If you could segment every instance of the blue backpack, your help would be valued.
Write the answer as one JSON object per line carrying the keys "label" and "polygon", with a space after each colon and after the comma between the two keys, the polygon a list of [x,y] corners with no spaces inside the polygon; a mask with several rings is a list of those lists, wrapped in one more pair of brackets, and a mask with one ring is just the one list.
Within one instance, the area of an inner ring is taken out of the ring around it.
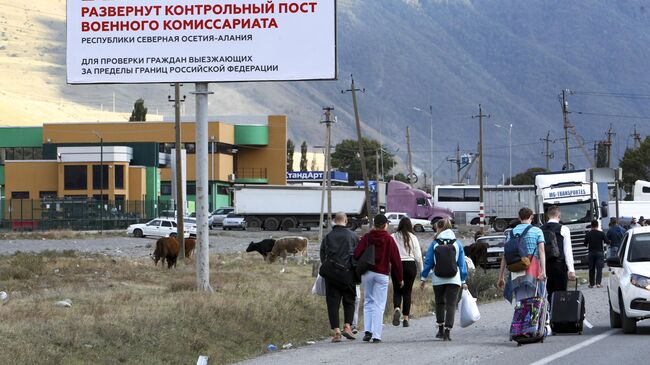
{"label": "blue backpack", "polygon": [[515,234],[511,231],[508,239],[504,246],[504,255],[508,271],[517,272],[527,270],[531,263],[531,257],[528,256],[528,251],[526,246],[522,239],[533,225],[528,225],[521,234]]}

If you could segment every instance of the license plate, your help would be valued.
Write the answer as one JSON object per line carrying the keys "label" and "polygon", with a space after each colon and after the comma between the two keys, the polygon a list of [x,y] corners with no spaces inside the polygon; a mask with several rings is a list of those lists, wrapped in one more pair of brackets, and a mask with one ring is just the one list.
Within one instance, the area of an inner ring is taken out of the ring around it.
{"label": "license plate", "polygon": [[488,257],[487,260],[489,262],[495,262],[500,258],[498,257]]}

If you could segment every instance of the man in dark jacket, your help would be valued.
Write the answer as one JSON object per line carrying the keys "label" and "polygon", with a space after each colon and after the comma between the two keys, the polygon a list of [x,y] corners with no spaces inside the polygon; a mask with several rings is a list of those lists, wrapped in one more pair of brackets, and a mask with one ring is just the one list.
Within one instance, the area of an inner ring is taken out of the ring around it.
{"label": "man in dark jacket", "polygon": [[611,218],[609,224],[609,229],[607,230],[606,237],[609,242],[611,250],[611,255],[616,255],[621,245],[623,236],[625,233],[625,229],[619,225],[616,218]]}
{"label": "man in dark jacket", "polygon": [[[353,321],[356,292],[352,276],[351,265],[351,258],[358,242],[358,237],[353,232],[346,228],[347,221],[347,217],[345,213],[340,212],[335,215],[333,230],[325,236],[320,247],[320,259],[322,264],[331,261],[340,268],[345,268],[339,272],[342,277],[338,280],[332,280],[325,278],[326,294],[326,300],[328,311],[328,315],[331,327],[334,332],[332,342],[341,342],[341,335],[351,340],[355,339],[350,325]],[[339,308],[343,302],[344,322],[344,328],[342,332],[340,329],[339,314]],[[350,281],[346,284],[342,282]]]}
{"label": "man in dark jacket", "polygon": [[591,230],[585,235],[584,243],[588,248],[589,279],[589,288],[591,288],[595,285],[599,288],[601,287],[602,271],[604,264],[604,244],[608,242],[606,235],[599,229],[599,224],[598,220],[593,220],[591,223]]}

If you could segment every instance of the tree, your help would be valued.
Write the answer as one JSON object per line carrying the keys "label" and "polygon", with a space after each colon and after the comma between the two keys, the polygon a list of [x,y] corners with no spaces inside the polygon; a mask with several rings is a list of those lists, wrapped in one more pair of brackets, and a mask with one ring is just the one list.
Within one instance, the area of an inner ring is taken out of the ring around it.
{"label": "tree", "polygon": [[293,169],[293,158],[295,150],[295,146],[294,142],[290,139],[288,139],[287,142],[287,171],[292,173]]}
{"label": "tree", "polygon": [[302,141],[304,142],[301,145],[301,152],[300,167],[300,171],[307,171],[307,151],[308,147],[306,141]]}
{"label": "tree", "polygon": [[403,182],[408,184],[409,182],[407,176],[403,173],[399,173],[393,176],[393,178],[394,180]]}
{"label": "tree", "polygon": [[132,121],[146,121],[147,108],[145,107],[144,106],[144,99],[140,98],[139,97],[134,104],[134,108],[132,112],[131,116],[129,119],[130,123]]}
{"label": "tree", "polygon": [[[513,185],[535,185],[535,175],[539,173],[548,172],[545,168],[537,167],[533,167],[535,168],[530,168],[524,172],[520,173],[516,175],[511,178]],[[509,179],[508,183],[511,181]]]}
{"label": "tree", "polygon": [[650,135],[642,142],[639,148],[635,149],[627,149],[623,157],[620,161],[619,166],[623,171],[623,181],[622,186],[625,191],[631,196],[634,184],[636,180],[641,180],[650,181]]}
{"label": "tree", "polygon": [[[338,170],[347,172],[349,177],[350,182],[363,180],[357,140],[346,139],[337,144],[334,152],[331,156],[331,161],[333,168],[337,168]],[[368,178],[372,180],[377,180],[377,175],[375,165],[379,162],[380,168],[382,164],[381,159],[383,156],[383,168],[386,175],[395,165],[395,160],[393,155],[383,149],[378,141],[363,138],[363,143],[366,160],[366,166],[368,170]],[[378,156],[381,161],[377,161]],[[379,156],[376,153],[380,151]]]}

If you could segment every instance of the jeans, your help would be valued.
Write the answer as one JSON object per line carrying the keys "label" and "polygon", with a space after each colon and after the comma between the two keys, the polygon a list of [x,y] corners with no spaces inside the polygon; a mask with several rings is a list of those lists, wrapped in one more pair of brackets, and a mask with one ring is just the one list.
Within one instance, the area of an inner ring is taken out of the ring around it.
{"label": "jeans", "polygon": [[364,331],[372,333],[372,338],[381,339],[384,312],[387,298],[389,276],[369,271],[362,276],[362,283],[364,290]]}
{"label": "jeans", "polygon": [[435,298],[435,308],[436,320],[439,325],[443,324],[447,328],[453,328],[455,312],[460,288],[460,286],[453,284],[445,284],[441,285],[437,285],[433,286]]}
{"label": "jeans", "polygon": [[601,252],[590,252],[588,256],[589,272],[589,285],[592,286],[597,285],[601,285],[602,277],[602,272],[604,264],[604,254]]}
{"label": "jeans", "polygon": [[360,296],[360,285],[356,285],[356,294],[355,303],[354,314],[353,318],[352,327],[356,328],[358,325],[359,312]]}
{"label": "jeans", "polygon": [[331,329],[340,328],[339,309],[341,302],[343,303],[344,321],[345,324],[349,324],[353,321],[354,310],[355,292],[353,288],[349,286],[343,286],[329,280],[325,279],[326,289],[326,302]]}
{"label": "jeans", "polygon": [[401,308],[404,315],[409,317],[410,313],[412,289],[417,273],[417,269],[415,261],[402,261],[404,286],[400,289],[400,284],[395,275],[391,275],[393,283],[393,300],[394,308]]}

